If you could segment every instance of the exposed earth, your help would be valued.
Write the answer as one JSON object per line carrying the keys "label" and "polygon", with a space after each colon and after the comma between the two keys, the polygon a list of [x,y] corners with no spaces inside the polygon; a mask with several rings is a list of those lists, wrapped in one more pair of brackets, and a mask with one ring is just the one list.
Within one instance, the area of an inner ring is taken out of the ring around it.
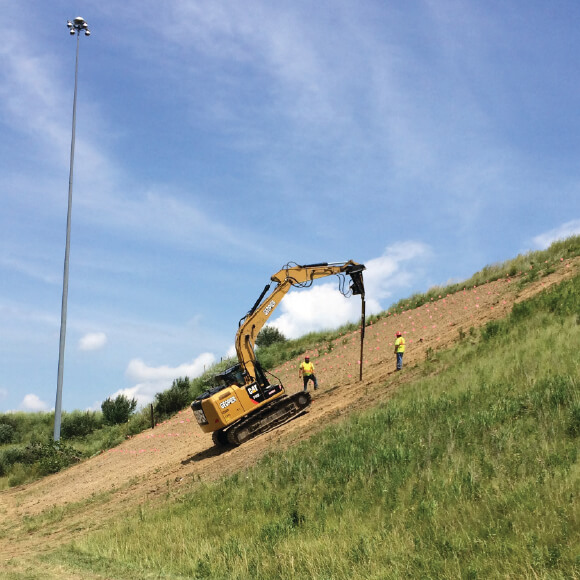
{"label": "exposed earth", "polygon": [[[441,296],[427,304],[383,317],[366,327],[363,363],[363,380],[360,382],[360,331],[346,335],[329,344],[322,344],[308,354],[315,365],[320,389],[313,394],[313,402],[307,413],[274,430],[235,448],[217,449],[210,436],[201,432],[190,410],[186,409],[173,418],[126,441],[120,446],[39,481],[0,492],[0,571],[6,563],[11,571],[25,570],[30,558],[96,529],[104,528],[109,520],[146,502],[151,504],[193,489],[198,483],[212,481],[255,464],[266,452],[285,448],[307,438],[330,423],[341,420],[346,415],[387,400],[394,391],[420,375],[418,364],[425,361],[427,354],[451,346],[463,332],[469,337],[469,330],[506,316],[515,302],[523,300],[578,273],[580,258],[556,264],[554,272],[522,287],[519,282],[524,274]],[[302,356],[273,371],[291,394],[299,390],[298,367]],[[405,368],[399,373],[395,372],[394,335],[399,329],[406,338]],[[35,525],[41,516],[42,526]]]}

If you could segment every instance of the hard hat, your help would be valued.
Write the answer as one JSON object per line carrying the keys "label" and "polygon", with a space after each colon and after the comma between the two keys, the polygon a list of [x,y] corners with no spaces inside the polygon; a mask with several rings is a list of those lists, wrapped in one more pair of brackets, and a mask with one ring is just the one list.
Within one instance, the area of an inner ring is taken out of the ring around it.
{"label": "hard hat", "polygon": [[305,356],[305,360],[309,360],[311,358],[309,356]]}
{"label": "hard hat", "polygon": [[401,332],[399,331],[397,331],[396,334],[397,337],[402,336]]}

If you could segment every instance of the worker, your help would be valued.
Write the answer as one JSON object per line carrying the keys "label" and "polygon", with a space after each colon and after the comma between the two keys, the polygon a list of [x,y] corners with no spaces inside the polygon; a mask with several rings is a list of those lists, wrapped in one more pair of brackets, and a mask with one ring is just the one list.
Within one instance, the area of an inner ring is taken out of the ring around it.
{"label": "worker", "polygon": [[396,370],[401,372],[403,365],[403,355],[405,351],[405,340],[400,331],[397,331],[396,334],[395,347],[394,351],[396,355]]}
{"label": "worker", "polygon": [[312,380],[314,385],[314,390],[318,389],[317,379],[314,373],[314,364],[310,362],[309,356],[305,356],[304,362],[301,363],[299,369],[299,377],[303,379],[304,391],[308,391],[307,386],[309,381]]}

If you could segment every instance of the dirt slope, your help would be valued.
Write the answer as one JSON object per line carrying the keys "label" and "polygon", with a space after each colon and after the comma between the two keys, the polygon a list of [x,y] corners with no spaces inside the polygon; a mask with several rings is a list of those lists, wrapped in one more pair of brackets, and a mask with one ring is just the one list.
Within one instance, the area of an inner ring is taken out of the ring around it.
{"label": "dirt slope", "polygon": [[[215,448],[210,437],[200,431],[188,409],[169,421],[126,441],[119,447],[40,481],[0,492],[0,564],[22,562],[28,557],[53,548],[89,531],[106,526],[108,520],[145,502],[153,502],[191,489],[195,482],[215,480],[253,464],[268,450],[284,448],[310,436],[323,427],[349,413],[391,396],[392,392],[414,378],[415,364],[424,360],[428,349],[446,348],[459,338],[459,329],[466,331],[507,315],[515,302],[526,298],[577,273],[580,268],[580,258],[569,262],[562,262],[554,273],[528,285],[518,294],[518,279],[505,279],[440,297],[429,304],[381,319],[366,330],[363,367],[363,381],[359,383],[360,334],[356,332],[338,339],[326,355],[327,344],[310,353],[316,367],[320,388],[315,394],[309,412],[291,422],[240,447],[223,451]],[[297,368],[301,359],[297,359],[274,371],[292,394],[300,388]],[[393,342],[395,330],[401,330],[407,340],[404,372],[394,373]]]}

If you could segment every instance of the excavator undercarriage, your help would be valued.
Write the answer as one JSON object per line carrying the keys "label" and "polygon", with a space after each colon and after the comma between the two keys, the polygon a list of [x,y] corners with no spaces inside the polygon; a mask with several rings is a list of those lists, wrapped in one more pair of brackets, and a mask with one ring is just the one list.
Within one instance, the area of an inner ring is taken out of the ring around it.
{"label": "excavator undercarriage", "polygon": [[230,427],[212,432],[212,439],[216,445],[228,445],[238,446],[259,435],[278,427],[303,413],[311,403],[311,395],[307,392],[302,392],[289,396],[283,396],[253,414],[246,417]]}

